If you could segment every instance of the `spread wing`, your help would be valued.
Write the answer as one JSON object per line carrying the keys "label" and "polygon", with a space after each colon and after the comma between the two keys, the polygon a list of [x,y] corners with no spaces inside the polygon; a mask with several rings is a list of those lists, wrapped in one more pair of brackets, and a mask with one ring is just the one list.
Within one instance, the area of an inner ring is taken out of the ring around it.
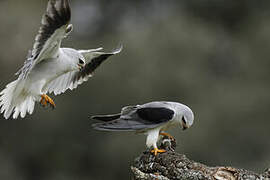
{"label": "spread wing", "polygon": [[61,43],[62,39],[66,37],[72,30],[72,26],[69,22],[71,18],[71,12],[68,0],[49,0],[46,13],[42,16],[41,26],[37,35],[34,43],[33,48],[29,53],[27,59],[24,63],[24,66],[15,74],[20,74],[24,79],[34,66],[43,60],[52,58],[57,57]]}
{"label": "spread wing", "polygon": [[86,61],[86,66],[79,72],[75,75],[73,80],[76,81],[81,82],[86,81],[90,76],[91,78],[92,74],[95,70],[97,68],[109,57],[116,54],[120,53],[122,49],[122,45],[120,45],[120,46],[111,52],[107,53],[102,52],[98,51],[103,49],[101,48],[99,48],[93,51],[94,50],[79,50],[79,51],[84,57]]}
{"label": "spread wing", "polygon": [[[110,121],[102,123],[97,123],[92,125],[94,129],[106,131],[132,131],[148,129],[154,128],[169,121],[173,118],[174,114],[174,111],[168,108],[162,107],[154,107],[156,108],[149,107],[141,108],[139,107],[134,110],[131,110],[130,113],[126,113],[125,115],[121,115],[120,118]],[[101,117],[102,116],[94,116],[93,119],[103,120],[104,121]],[[113,117],[117,118],[117,115]]]}
{"label": "spread wing", "polygon": [[79,51],[84,57],[86,61],[86,65],[84,67],[81,71],[74,71],[68,72],[60,76],[54,80],[50,82],[44,87],[43,92],[45,93],[49,92],[50,93],[54,92],[55,96],[56,95],[63,93],[68,89],[72,90],[76,88],[79,85],[86,81],[91,77],[93,73],[101,64],[103,62],[109,57],[113,55],[117,54],[122,51],[122,46],[121,46],[111,52],[101,52],[102,48],[95,49],[89,50],[79,50]]}

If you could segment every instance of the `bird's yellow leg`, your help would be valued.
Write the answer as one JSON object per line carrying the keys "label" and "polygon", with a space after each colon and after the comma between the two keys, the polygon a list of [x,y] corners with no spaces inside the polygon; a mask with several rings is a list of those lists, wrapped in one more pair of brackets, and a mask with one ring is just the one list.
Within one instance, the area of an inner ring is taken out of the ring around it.
{"label": "bird's yellow leg", "polygon": [[53,100],[54,99],[52,99],[48,96],[46,95],[48,101],[51,106],[51,107],[55,108],[56,106]]}
{"label": "bird's yellow leg", "polygon": [[163,136],[165,136],[173,140],[176,139],[174,137],[169,134],[164,132],[160,132],[159,134]]}
{"label": "bird's yellow leg", "polygon": [[163,149],[154,148],[154,149],[149,152],[154,153],[155,157],[158,153],[163,153],[167,151]]}
{"label": "bird's yellow leg", "polygon": [[44,95],[41,95],[41,97],[40,104],[44,106],[48,105],[47,104],[46,100]]}
{"label": "bird's yellow leg", "polygon": [[41,97],[40,103],[44,106],[46,106],[49,102],[49,105],[53,108],[57,107],[56,106],[54,102],[50,97],[45,94],[42,94]]}

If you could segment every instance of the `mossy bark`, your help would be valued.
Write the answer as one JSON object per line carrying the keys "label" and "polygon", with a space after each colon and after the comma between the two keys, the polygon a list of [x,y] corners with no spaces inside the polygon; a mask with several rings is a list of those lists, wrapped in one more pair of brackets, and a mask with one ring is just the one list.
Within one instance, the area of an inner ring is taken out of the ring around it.
{"label": "mossy bark", "polygon": [[196,162],[187,158],[185,155],[174,152],[176,145],[175,141],[167,138],[163,138],[160,147],[167,150],[167,152],[159,154],[155,156],[147,150],[148,151],[144,152],[136,158],[131,170],[133,174],[133,180],[151,180],[149,179],[157,180],[270,180],[270,168],[266,170],[261,174],[259,174],[249,171],[232,167],[223,166],[215,167],[209,167],[201,163]]}

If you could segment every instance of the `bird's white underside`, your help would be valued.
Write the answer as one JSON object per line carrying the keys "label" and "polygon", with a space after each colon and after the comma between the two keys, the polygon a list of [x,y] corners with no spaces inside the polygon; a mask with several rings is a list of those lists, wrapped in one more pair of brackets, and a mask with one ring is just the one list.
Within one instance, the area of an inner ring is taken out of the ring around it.
{"label": "bird's white underside", "polygon": [[180,120],[175,116],[174,115],[173,119],[172,119],[166,123],[162,125],[152,129],[148,130],[143,134],[146,134],[147,135],[146,140],[146,146],[149,148],[154,147],[152,148],[157,148],[157,143],[160,137],[160,135],[159,135],[161,131],[164,131],[171,127],[176,126],[174,125],[179,125],[180,127]]}
{"label": "bird's white underside", "polygon": [[160,127],[157,128],[149,130],[145,133],[147,135],[146,142],[146,146],[149,148],[154,147],[152,148],[157,148],[157,143],[159,139]]}

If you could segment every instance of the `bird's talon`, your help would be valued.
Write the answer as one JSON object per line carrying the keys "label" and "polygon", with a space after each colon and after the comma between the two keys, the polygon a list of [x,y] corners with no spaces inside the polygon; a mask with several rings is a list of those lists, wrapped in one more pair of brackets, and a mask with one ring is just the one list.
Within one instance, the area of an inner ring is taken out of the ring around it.
{"label": "bird's talon", "polygon": [[155,157],[158,153],[163,153],[167,151],[163,149],[154,148],[154,149],[149,152],[154,153]]}
{"label": "bird's talon", "polygon": [[54,102],[50,97],[45,94],[41,95],[41,97],[40,104],[44,107],[48,105],[48,104],[53,108],[57,107],[56,106]]}

